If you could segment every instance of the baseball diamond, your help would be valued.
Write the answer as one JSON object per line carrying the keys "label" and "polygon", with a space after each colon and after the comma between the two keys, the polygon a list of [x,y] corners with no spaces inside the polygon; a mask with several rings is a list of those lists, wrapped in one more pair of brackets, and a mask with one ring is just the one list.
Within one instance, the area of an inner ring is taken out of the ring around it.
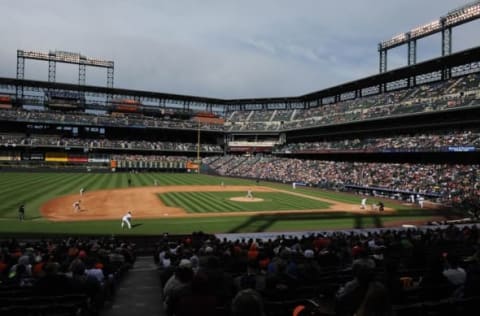
{"label": "baseball diamond", "polygon": [[[213,186],[167,186],[160,188],[134,188],[91,191],[82,202],[84,206],[81,212],[72,214],[66,206],[74,197],[68,195],[50,200],[41,206],[41,214],[48,219],[56,221],[60,220],[65,221],[100,219],[112,219],[119,218],[125,208],[135,210],[135,218],[162,218],[166,213],[170,217],[185,217],[210,216],[212,212],[207,205],[202,206],[202,213],[195,213],[189,212],[183,208],[167,206],[156,194],[183,192],[189,192],[194,193],[192,200],[200,203],[195,194],[202,192],[210,192],[221,193],[230,191],[235,193],[246,190],[246,186],[231,186],[227,187]],[[315,200],[329,203],[322,208],[316,209],[294,210],[303,205],[293,203],[287,211],[291,213],[334,212],[347,212],[368,214],[368,212],[359,210],[357,206],[299,193],[265,187],[256,187],[254,192],[274,192],[295,197],[299,196],[305,200]],[[246,211],[216,211],[216,216],[253,215],[259,214],[259,211],[249,211],[248,205]],[[276,211],[282,208],[282,204],[275,204],[271,210]],[[388,212],[394,211],[390,208],[384,211]]]}
{"label": "baseball diamond", "polygon": [[[235,226],[253,216],[263,216],[257,220],[262,221],[268,218],[275,218],[274,224],[263,227],[265,231],[276,230],[287,231],[302,229],[330,229],[334,227],[353,227],[359,216],[363,218],[365,227],[380,226],[390,226],[396,223],[422,223],[443,218],[442,211],[431,207],[418,211],[414,207],[382,198],[386,205],[384,212],[360,209],[358,196],[340,192],[336,193],[310,188],[298,188],[294,190],[288,185],[264,182],[258,185],[253,180],[229,178],[196,174],[140,173],[135,174],[121,173],[110,174],[66,173],[18,173],[0,172],[1,185],[0,195],[5,202],[0,209],[3,218],[11,223],[11,229],[27,229],[42,230],[53,232],[65,225],[75,232],[76,223],[91,223],[91,225],[79,226],[78,231],[104,232],[120,234],[124,233],[115,224],[127,210],[131,210],[135,221],[144,224],[133,229],[134,233],[141,234],[156,231],[155,225],[172,233],[181,233],[196,227],[211,232],[239,231]],[[26,226],[16,225],[16,214],[15,205],[25,200],[30,202],[26,205]],[[250,187],[255,196],[263,198],[263,202],[234,202],[229,199],[237,197],[248,200],[244,195]],[[78,187],[88,188],[81,197],[81,211],[74,212],[71,205],[79,199]],[[243,227],[240,231],[257,230],[256,225]],[[128,187],[128,178],[135,182],[137,187]],[[196,218],[205,218],[200,222],[188,222]],[[153,179],[157,179],[157,185],[153,185]],[[292,221],[292,216],[296,216],[298,220]],[[7,227],[3,226],[2,230],[8,231]]]}

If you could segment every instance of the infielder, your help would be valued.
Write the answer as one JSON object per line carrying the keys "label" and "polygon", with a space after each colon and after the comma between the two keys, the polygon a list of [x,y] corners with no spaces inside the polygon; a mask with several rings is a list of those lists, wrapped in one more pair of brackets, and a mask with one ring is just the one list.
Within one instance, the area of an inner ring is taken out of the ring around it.
{"label": "infielder", "polygon": [[363,198],[361,201],[361,205],[360,208],[362,209],[366,209],[367,198]]}
{"label": "infielder", "polygon": [[82,187],[80,190],[80,196],[83,196],[85,191],[86,190]]}
{"label": "infielder", "polygon": [[414,204],[415,202],[415,195],[411,194],[410,197],[410,203]]}
{"label": "infielder", "polygon": [[131,217],[132,219],[131,211],[128,211],[122,218],[121,226],[123,230],[125,224],[127,225],[128,229],[131,229]]}
{"label": "infielder", "polygon": [[250,199],[254,199],[253,198],[252,190],[250,189],[248,189],[247,194],[247,196],[246,197]]}
{"label": "infielder", "polygon": [[425,207],[424,206],[424,200],[425,200],[423,196],[417,195],[417,200],[420,207],[421,208]]}
{"label": "infielder", "polygon": [[82,200],[78,200],[73,203],[73,208],[75,212],[79,212],[81,209],[80,205],[81,201]]}

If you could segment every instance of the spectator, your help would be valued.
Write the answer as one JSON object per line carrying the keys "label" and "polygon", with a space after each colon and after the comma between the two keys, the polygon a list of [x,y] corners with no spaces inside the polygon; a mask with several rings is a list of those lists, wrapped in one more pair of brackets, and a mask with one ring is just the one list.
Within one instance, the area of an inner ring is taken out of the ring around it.
{"label": "spectator", "polygon": [[263,301],[261,295],[256,291],[252,289],[246,289],[237,293],[232,302],[232,309],[231,307],[232,316],[265,316]]}

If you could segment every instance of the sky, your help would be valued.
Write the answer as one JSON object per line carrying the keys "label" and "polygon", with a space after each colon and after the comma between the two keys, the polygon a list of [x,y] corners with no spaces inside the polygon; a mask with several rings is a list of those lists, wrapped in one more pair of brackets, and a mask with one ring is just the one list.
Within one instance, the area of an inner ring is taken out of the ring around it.
{"label": "sky", "polygon": [[[453,9],[472,2],[463,0],[342,0],[332,1],[310,0],[93,0],[1,0],[0,39],[0,77],[16,77],[16,49],[46,52],[56,50],[80,53],[88,57],[115,61],[115,87],[121,88],[227,99],[296,96],[320,90],[378,73],[378,43],[420,25],[433,21]],[[453,29],[453,52],[480,45],[480,20]],[[418,61],[440,57],[440,34],[418,41]],[[26,60],[25,77],[29,79],[48,81],[48,62]],[[57,64],[57,82],[78,83],[78,66]],[[388,68],[393,69],[406,65],[407,50],[405,45],[389,51]],[[87,85],[106,86],[106,69],[87,67]]]}

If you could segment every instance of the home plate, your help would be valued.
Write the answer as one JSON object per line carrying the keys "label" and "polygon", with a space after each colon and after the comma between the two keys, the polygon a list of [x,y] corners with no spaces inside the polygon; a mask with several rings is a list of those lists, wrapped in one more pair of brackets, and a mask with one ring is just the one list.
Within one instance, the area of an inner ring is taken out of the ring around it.
{"label": "home plate", "polygon": [[168,213],[164,213],[164,216],[168,216],[169,214]]}

